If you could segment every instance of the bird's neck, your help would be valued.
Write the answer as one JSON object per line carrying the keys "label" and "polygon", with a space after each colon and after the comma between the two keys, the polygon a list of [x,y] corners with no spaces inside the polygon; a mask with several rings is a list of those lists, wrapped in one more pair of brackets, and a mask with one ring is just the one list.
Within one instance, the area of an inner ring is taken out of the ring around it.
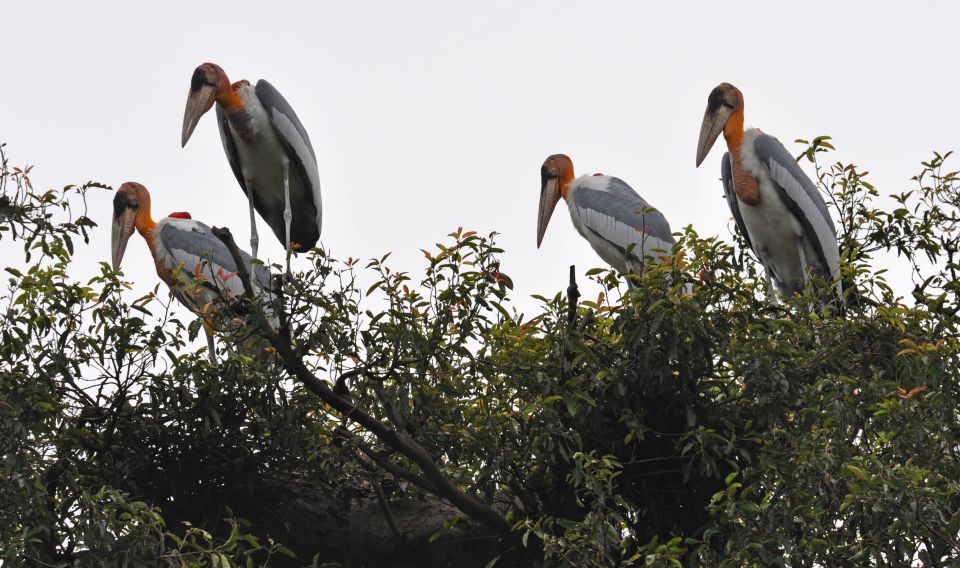
{"label": "bird's neck", "polygon": [[744,133],[744,112],[742,107],[735,109],[726,122],[723,133],[730,153],[739,158],[740,146]]}
{"label": "bird's neck", "polygon": [[247,144],[253,144],[256,137],[256,133],[253,125],[253,121],[249,113],[245,108],[242,108],[235,112],[226,114],[229,123],[240,138]]}
{"label": "bird's neck", "polygon": [[245,81],[239,81],[226,89],[230,94],[223,97],[225,102],[221,102],[221,96],[218,94],[217,100],[237,135],[247,144],[253,144],[256,137],[251,116],[236,89],[242,87],[249,86],[249,82]]}
{"label": "bird's neck", "polygon": [[141,235],[145,237],[152,232],[156,226],[156,222],[153,220],[151,211],[150,202],[142,199],[138,208],[135,220],[135,227]]}
{"label": "bird's neck", "polygon": [[560,183],[560,188],[559,190],[562,197],[565,201],[568,200],[569,196],[570,187],[575,177],[572,169],[567,169],[561,174]]}
{"label": "bird's neck", "polygon": [[729,117],[724,128],[724,137],[733,162],[732,173],[734,181],[734,190],[739,200],[745,204],[755,206],[760,204],[760,198],[759,185],[756,179],[742,164],[741,147],[744,134],[744,114],[743,107],[738,107]]}
{"label": "bird's neck", "polygon": [[147,242],[151,252],[151,254],[155,256],[153,244],[154,244],[154,231],[156,227],[156,223],[152,217],[149,201],[145,202],[141,201],[135,220],[135,228]]}
{"label": "bird's neck", "polygon": [[162,258],[158,256],[155,246],[155,232],[157,224],[152,217],[150,200],[149,195],[145,192],[139,192],[139,204],[136,216],[134,222],[134,227],[141,235],[147,243],[151,255],[153,259],[158,276],[169,286],[173,288],[177,283],[170,269],[165,264]]}
{"label": "bird's neck", "polygon": [[154,261],[156,271],[159,278],[166,283],[169,287],[173,288],[177,285],[177,281],[171,270],[157,253],[155,246],[155,230],[157,225],[150,214],[149,203],[145,209],[142,207],[137,217],[135,227],[147,242],[149,250]]}
{"label": "bird's neck", "polygon": [[229,115],[240,111],[244,109],[244,104],[241,98],[232,85],[227,85],[226,87],[218,88],[216,98],[217,103],[223,108],[224,112]]}

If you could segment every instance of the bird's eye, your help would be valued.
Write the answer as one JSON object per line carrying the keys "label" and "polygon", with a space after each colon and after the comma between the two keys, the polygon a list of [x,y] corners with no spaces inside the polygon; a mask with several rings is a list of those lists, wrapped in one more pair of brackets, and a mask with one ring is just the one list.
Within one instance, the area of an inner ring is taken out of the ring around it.
{"label": "bird's eye", "polygon": [[708,98],[708,108],[712,111],[718,109],[721,105],[728,106],[727,102],[721,90],[715,88],[710,94]]}
{"label": "bird's eye", "polygon": [[191,80],[191,91],[196,91],[205,86],[215,86],[215,83],[208,80],[206,74],[201,68],[197,68],[194,73]]}

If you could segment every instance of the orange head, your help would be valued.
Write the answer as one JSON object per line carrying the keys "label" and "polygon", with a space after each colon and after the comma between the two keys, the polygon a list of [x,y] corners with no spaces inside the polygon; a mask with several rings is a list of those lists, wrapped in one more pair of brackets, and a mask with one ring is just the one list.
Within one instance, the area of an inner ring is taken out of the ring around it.
{"label": "orange head", "polygon": [[184,117],[181,143],[185,145],[203,114],[210,110],[215,102],[219,103],[223,108],[225,112],[234,112],[244,107],[240,98],[236,93],[223,69],[212,63],[204,63],[196,68],[192,76]]}
{"label": "orange head", "polygon": [[548,157],[544,162],[541,168],[541,187],[538,217],[537,240],[537,246],[540,247],[546,229],[553,212],[561,197],[567,198],[569,187],[574,178],[574,171],[571,159],[563,154],[555,154]]}
{"label": "orange head", "polygon": [[136,228],[146,238],[155,225],[151,217],[150,208],[150,194],[144,186],[135,182],[126,182],[120,187],[115,195],[112,230],[112,265],[115,271],[119,268],[128,240]]}
{"label": "orange head", "polygon": [[743,133],[743,122],[744,100],[741,91],[731,84],[727,83],[722,83],[711,91],[701,128],[697,150],[696,166],[700,165],[707,155],[722,131],[730,148],[736,148]]}

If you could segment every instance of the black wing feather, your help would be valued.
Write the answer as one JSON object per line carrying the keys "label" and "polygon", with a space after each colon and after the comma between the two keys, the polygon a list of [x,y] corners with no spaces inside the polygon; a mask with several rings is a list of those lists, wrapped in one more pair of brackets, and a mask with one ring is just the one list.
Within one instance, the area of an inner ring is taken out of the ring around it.
{"label": "black wing feather", "polygon": [[245,196],[247,195],[247,190],[245,180],[243,175],[237,150],[231,134],[229,130],[228,119],[218,103],[215,109],[221,140],[231,168]]}
{"label": "black wing feather", "polygon": [[[256,83],[255,91],[258,98],[265,109],[275,133],[289,158],[290,168],[303,182],[307,198],[311,200],[318,214],[322,216],[322,205],[318,178],[315,185],[314,180],[319,177],[316,172],[317,164],[315,152],[308,134],[293,109],[283,96],[264,78]],[[275,111],[287,118],[296,130],[305,145],[311,161],[310,171],[298,152],[287,137],[277,126],[274,114]],[[304,228],[295,223],[290,239],[297,241],[306,249],[315,245],[323,228],[318,224],[315,233],[312,220]],[[282,240],[281,233],[275,230],[275,234]]]}

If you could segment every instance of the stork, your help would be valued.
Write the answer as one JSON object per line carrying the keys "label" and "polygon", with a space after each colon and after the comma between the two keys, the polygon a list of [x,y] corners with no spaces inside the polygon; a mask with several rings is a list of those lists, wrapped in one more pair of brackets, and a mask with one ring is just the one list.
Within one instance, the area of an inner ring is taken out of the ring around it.
{"label": "stork", "polygon": [[642,268],[645,258],[657,259],[671,254],[675,241],[668,222],[660,212],[654,209],[627,184],[619,178],[597,174],[575,178],[572,160],[564,154],[553,154],[546,159],[541,168],[541,188],[538,219],[537,246],[541,245],[548,223],[561,196],[567,203],[573,225],[605,262],[621,273],[635,272]]}
{"label": "stork", "polygon": [[722,159],[721,172],[725,196],[740,232],[763,266],[771,300],[775,300],[774,285],[784,296],[800,292],[811,274],[833,282],[838,296],[842,298],[839,270],[839,250],[835,227],[822,197],[816,187],[785,148],[777,139],[754,128],[744,131],[744,100],[741,91],[729,83],[722,83],[710,93],[701,129],[697,150],[696,165],[700,165],[722,131],[728,148]]}
{"label": "stork", "polygon": [[222,68],[212,63],[204,63],[194,70],[185,109],[181,142],[184,147],[201,117],[216,103],[216,112],[221,140],[233,173],[248,200],[251,229],[250,246],[256,259],[259,241],[254,214],[254,208],[268,224],[286,249],[287,274],[290,275],[290,255],[293,250],[303,251],[313,247],[319,239],[322,223],[322,208],[318,168],[315,154],[306,131],[290,105],[270,83],[261,78],[253,88],[246,79],[231,84]]}
{"label": "stork", "polygon": [[[209,356],[214,364],[213,330],[222,326],[215,324],[215,317],[228,299],[244,294],[243,284],[237,274],[237,266],[229,250],[211,231],[210,227],[191,218],[188,213],[175,213],[157,222],[152,219],[150,194],[144,185],[134,182],[125,182],[115,194],[112,230],[112,264],[114,271],[119,269],[129,239],[135,229],[146,240],[159,276],[169,287],[178,300],[203,319],[208,342]],[[240,250],[240,255],[247,267],[255,294],[260,301],[270,299],[270,273],[262,264],[252,264],[250,254]]]}

